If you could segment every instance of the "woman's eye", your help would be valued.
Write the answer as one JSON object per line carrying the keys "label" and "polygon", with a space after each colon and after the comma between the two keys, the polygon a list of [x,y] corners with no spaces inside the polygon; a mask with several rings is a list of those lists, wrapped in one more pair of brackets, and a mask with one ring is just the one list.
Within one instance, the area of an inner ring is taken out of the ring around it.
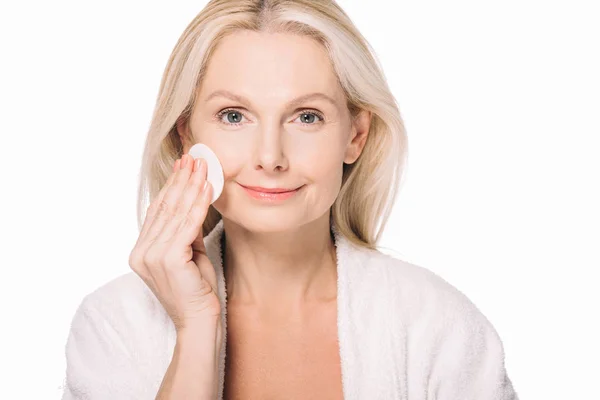
{"label": "woman's eye", "polygon": [[[220,123],[227,125],[239,126],[244,116],[241,112],[233,109],[227,109],[222,111],[217,114],[217,118]],[[312,111],[307,111],[302,113],[297,117],[303,125],[315,125],[319,123],[324,121],[324,117],[322,115]],[[224,121],[223,117],[227,117]]]}
{"label": "woman's eye", "polygon": [[[219,118],[223,123],[235,125],[239,125],[241,120],[242,120],[243,116],[240,112],[233,110],[225,110],[219,114]],[[227,118],[227,122],[224,122],[221,120],[224,114]]]}
{"label": "woman's eye", "polygon": [[319,122],[322,121],[323,118],[317,114],[312,112],[305,112],[301,114],[300,114],[299,118],[303,124],[313,125],[316,119],[318,123]]}

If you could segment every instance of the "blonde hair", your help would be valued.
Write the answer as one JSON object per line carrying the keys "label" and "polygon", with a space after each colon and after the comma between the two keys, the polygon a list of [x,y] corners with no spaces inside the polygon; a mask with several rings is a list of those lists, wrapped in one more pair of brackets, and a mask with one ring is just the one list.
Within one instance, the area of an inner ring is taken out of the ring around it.
{"label": "blonde hair", "polygon": [[[186,28],[171,54],[163,75],[143,154],[138,192],[137,211],[138,228],[140,232],[145,216],[141,214],[156,197],[172,172],[173,163],[183,155],[183,147],[176,125],[179,120],[188,118],[193,107],[197,90],[205,73],[211,55],[222,38],[237,30],[300,34],[315,39],[326,49],[346,98],[351,117],[355,119],[361,110],[373,112],[368,137],[361,154],[354,164],[344,164],[341,189],[331,209],[331,223],[354,244],[374,250],[391,212],[403,177],[408,151],[407,137],[398,106],[388,86],[381,66],[373,50],[335,0],[211,0]],[[211,205],[203,225],[203,235],[207,235],[222,218],[219,212]]]}

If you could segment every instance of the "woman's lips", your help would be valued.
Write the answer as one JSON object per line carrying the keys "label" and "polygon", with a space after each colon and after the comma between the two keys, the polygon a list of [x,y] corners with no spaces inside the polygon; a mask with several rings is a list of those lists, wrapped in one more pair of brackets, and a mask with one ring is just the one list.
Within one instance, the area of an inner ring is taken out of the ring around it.
{"label": "woman's lips", "polygon": [[293,189],[277,188],[266,188],[249,186],[241,185],[249,189],[256,191],[267,193],[281,193],[291,191],[298,189],[298,188]]}
{"label": "woman's lips", "polygon": [[294,196],[304,185],[294,190],[284,192],[272,193],[256,190],[241,185],[245,192],[251,197],[255,199],[270,202],[276,202],[285,200],[290,198]]}

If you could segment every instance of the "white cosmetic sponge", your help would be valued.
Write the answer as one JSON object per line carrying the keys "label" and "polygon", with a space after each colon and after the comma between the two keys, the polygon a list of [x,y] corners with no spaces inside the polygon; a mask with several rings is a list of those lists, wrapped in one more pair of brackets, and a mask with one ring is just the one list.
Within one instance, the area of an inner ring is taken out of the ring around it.
{"label": "white cosmetic sponge", "polygon": [[224,176],[222,166],[216,154],[205,144],[197,143],[190,148],[188,154],[195,159],[202,158],[206,160],[207,166],[207,181],[213,186],[213,192],[212,199],[210,203],[211,204],[215,202],[221,194],[224,186]]}

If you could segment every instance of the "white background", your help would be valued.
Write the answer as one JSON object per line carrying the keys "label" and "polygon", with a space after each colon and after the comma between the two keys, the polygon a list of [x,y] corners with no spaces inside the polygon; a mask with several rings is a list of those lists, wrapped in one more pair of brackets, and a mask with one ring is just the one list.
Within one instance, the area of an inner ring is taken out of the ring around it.
{"label": "white background", "polygon": [[[433,270],[466,294],[492,322],[504,342],[508,374],[522,399],[572,399],[597,397],[600,345],[598,277],[600,241],[600,139],[600,15],[596,1],[438,1],[342,0],[338,1],[373,46],[401,108],[409,137],[409,170],[381,245],[405,260]],[[0,281],[2,399],[60,399],[65,367],[64,348],[73,314],[84,295],[117,276],[129,272],[128,255],[137,238],[135,203],[140,157],[163,70],[180,33],[207,2],[199,1],[141,2],[137,1],[71,2],[13,1],[0,5],[0,107],[2,187],[0,214],[3,277]]]}

